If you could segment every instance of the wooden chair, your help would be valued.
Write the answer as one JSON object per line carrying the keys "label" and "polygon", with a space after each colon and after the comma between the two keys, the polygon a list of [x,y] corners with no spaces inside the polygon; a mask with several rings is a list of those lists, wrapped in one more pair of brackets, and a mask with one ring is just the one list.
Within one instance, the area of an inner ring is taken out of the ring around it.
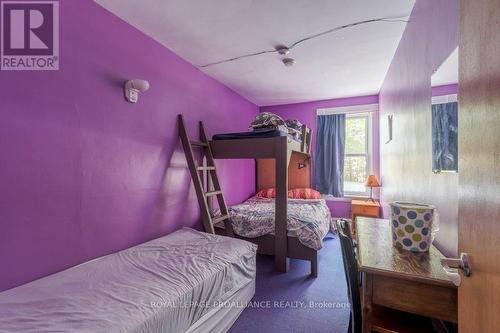
{"label": "wooden chair", "polygon": [[[341,219],[336,222],[340,240],[348,291],[349,300],[351,304],[351,312],[348,333],[362,333],[362,320],[361,297],[362,293],[360,292],[359,275],[355,251],[348,221]],[[386,308],[374,306],[372,310],[372,331],[382,333],[407,333],[434,332],[430,318],[424,317]]]}

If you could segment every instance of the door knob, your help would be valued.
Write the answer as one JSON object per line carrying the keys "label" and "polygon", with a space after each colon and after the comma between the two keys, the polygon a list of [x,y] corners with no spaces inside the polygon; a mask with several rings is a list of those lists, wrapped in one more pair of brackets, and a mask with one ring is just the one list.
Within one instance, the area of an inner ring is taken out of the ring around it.
{"label": "door knob", "polygon": [[460,258],[442,258],[441,263],[446,274],[457,287],[461,285],[461,277],[459,273],[455,269],[462,269],[466,277],[470,276],[472,272],[472,269],[469,255],[466,253],[461,253]]}

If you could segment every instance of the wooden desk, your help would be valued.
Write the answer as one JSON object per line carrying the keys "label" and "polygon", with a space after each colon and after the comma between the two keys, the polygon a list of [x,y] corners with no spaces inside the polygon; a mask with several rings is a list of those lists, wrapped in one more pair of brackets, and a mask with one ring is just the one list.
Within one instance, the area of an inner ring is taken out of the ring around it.
{"label": "wooden desk", "polygon": [[371,332],[371,312],[373,304],[456,323],[457,319],[457,289],[447,276],[442,268],[440,261],[443,256],[433,245],[428,253],[414,253],[397,249],[392,246],[392,230],[388,220],[361,217],[357,217],[356,224],[358,266],[363,275],[363,293],[362,297],[363,319],[363,332]]}

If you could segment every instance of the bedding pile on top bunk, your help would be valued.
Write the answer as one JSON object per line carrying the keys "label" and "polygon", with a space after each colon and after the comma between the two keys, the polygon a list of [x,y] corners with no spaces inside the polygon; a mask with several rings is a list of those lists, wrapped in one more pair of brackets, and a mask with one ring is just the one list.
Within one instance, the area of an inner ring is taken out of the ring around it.
{"label": "bedding pile on top bunk", "polygon": [[302,128],[302,124],[298,120],[294,119],[284,120],[279,116],[273,113],[269,112],[263,112],[258,114],[249,127],[254,131],[260,131],[267,130],[276,129],[286,133],[291,136],[297,140],[301,140],[300,139]]}
{"label": "bedding pile on top bunk", "polygon": [[[330,229],[331,219],[330,211],[324,199],[288,199],[288,213],[287,224],[288,236],[297,237],[300,242],[304,245],[315,250],[321,249],[323,245],[323,240]],[[264,198],[255,196],[240,204],[230,207],[230,214],[233,228],[235,233],[241,236],[249,238],[253,238],[268,234],[274,234],[275,227],[274,223],[275,219],[275,199],[271,198]]]}
{"label": "bedding pile on top bunk", "polygon": [[207,234],[185,228],[171,234],[120,252],[102,257],[13,289],[0,293],[0,332],[188,332],[226,331],[233,323],[243,308],[221,306],[225,302],[249,302],[255,289],[255,265],[256,245],[237,239]]}
{"label": "bedding pile on top bunk", "polygon": [[262,138],[282,136],[287,136],[295,140],[300,141],[302,132],[302,125],[297,119],[284,120],[277,115],[269,112],[262,112],[257,115],[250,125],[250,132],[229,133],[221,134],[217,134],[213,136],[213,140],[226,140],[248,138]]}

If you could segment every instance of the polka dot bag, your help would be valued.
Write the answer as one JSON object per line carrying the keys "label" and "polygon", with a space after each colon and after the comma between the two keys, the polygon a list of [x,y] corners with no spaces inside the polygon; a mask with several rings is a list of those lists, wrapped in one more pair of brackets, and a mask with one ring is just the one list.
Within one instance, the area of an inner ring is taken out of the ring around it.
{"label": "polka dot bag", "polygon": [[391,210],[391,219],[393,244],[396,248],[416,252],[424,252],[428,251],[432,242],[433,235],[437,230],[437,215],[435,207],[430,205],[401,202],[394,202],[390,204]]}

